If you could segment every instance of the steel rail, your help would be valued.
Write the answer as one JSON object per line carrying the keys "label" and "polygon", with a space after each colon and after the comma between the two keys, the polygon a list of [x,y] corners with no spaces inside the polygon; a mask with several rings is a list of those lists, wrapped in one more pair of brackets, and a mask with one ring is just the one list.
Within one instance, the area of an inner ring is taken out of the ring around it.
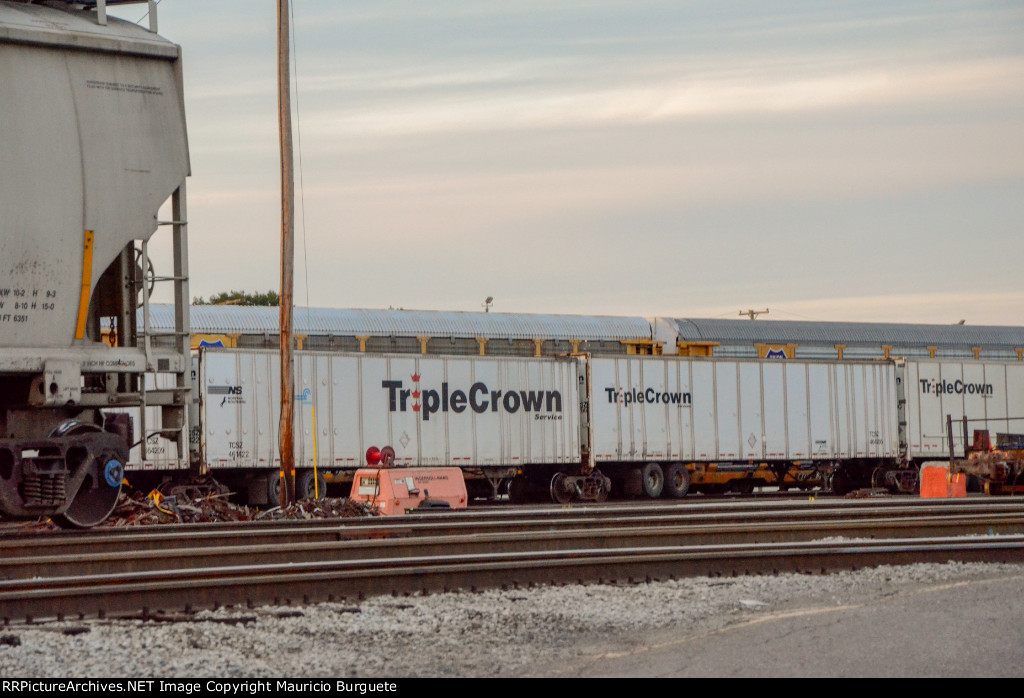
{"label": "steel rail", "polygon": [[327,539],[289,540],[285,546],[276,537],[255,539],[240,538],[234,544],[196,547],[177,538],[173,547],[92,552],[71,550],[56,554],[48,549],[6,558],[0,566],[0,579],[29,579],[37,577],[113,574],[233,565],[318,562],[357,556],[364,558],[443,556],[452,553],[554,551],[584,548],[631,548],[671,545],[747,544],[754,543],[806,541],[831,536],[850,538],[874,538],[900,536],[930,537],[960,535],[1024,534],[1024,512],[1017,512],[858,519],[833,519],[820,516],[809,520],[753,521],[734,523],[655,523],[636,518],[619,525],[595,528],[570,518],[539,531],[531,527],[493,532],[460,532],[432,535],[339,539],[337,530]]}
{"label": "steel rail", "polygon": [[867,520],[888,517],[912,517],[947,516],[956,513],[980,515],[1024,514],[1024,500],[975,499],[939,501],[913,500],[898,502],[806,502],[796,505],[788,502],[783,506],[746,506],[680,505],[669,507],[636,506],[547,508],[525,511],[517,509],[508,512],[427,514],[397,519],[388,517],[345,519],[292,520],[241,524],[189,524],[96,529],[86,532],[23,532],[0,535],[0,559],[31,555],[87,555],[92,553],[174,549],[186,538],[191,549],[269,543],[285,546],[303,542],[448,535],[551,530],[556,527],[576,527],[596,530],[626,526],[655,526],[701,524],[722,526],[754,522],[808,521],[842,517],[847,520]]}
{"label": "steel rail", "polygon": [[691,545],[601,549],[587,548],[553,551],[495,552],[424,557],[393,557],[183,569],[0,582],[0,616],[4,623],[126,614],[157,615],[171,611],[238,605],[309,603],[315,601],[342,601],[383,593],[401,594],[428,593],[442,590],[573,582],[647,581],[655,578],[792,572],[819,573],[860,567],[928,561],[1024,562],[1024,536],[898,539],[871,541],[823,541],[734,545]]}
{"label": "steel rail", "polygon": [[[521,518],[525,515],[549,516],[584,513],[597,519],[642,513],[648,516],[671,515],[678,512],[713,514],[798,511],[810,508],[832,507],[852,511],[865,508],[876,509],[887,507],[903,509],[915,509],[997,507],[1024,509],[1024,498],[1005,498],[973,497],[946,500],[920,499],[905,497],[849,499],[813,495],[809,497],[778,499],[705,500],[698,498],[589,504],[581,503],[562,505],[487,505],[454,512],[415,514],[418,520],[448,521],[452,519],[488,522]],[[165,532],[190,532],[206,529],[233,530],[261,527],[271,528],[283,525],[316,527],[328,522],[342,526],[393,525],[394,517],[345,517],[347,518],[273,519],[201,523],[163,523],[158,526]],[[64,536],[89,536],[92,532],[100,531],[109,536],[136,536],[154,527],[150,525],[105,526],[84,531],[57,531]],[[45,537],[55,531],[22,530],[16,522],[4,522],[0,529],[0,542],[6,538],[37,535]]]}

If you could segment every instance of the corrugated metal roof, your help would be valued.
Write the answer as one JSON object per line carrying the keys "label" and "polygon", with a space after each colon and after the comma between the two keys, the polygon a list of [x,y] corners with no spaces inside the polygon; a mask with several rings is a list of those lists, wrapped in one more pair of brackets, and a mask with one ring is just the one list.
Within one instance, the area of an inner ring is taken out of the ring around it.
{"label": "corrugated metal roof", "polygon": [[[651,339],[650,321],[642,317],[622,316],[556,315],[441,311],[307,308],[297,307],[294,312],[295,333],[305,335],[438,337],[605,340],[626,339]],[[680,341],[714,341],[724,346],[763,343],[813,345],[872,346],[962,348],[978,347],[1012,349],[1024,347],[1024,327],[915,324],[678,318],[669,320],[677,326]],[[277,334],[279,310],[275,307],[201,305],[191,307],[192,333],[219,334]],[[156,331],[173,330],[173,305],[154,303],[151,307],[151,324]]]}
{"label": "corrugated metal roof", "polygon": [[1024,327],[989,326],[799,321],[700,319],[675,319],[681,341],[715,341],[723,343],[772,343],[868,345],[916,346],[921,347],[1024,347]]}
{"label": "corrugated metal roof", "polygon": [[[294,312],[294,333],[306,335],[368,336],[430,336],[484,338],[600,340],[605,339],[651,339],[651,327],[644,317],[591,316],[469,312],[311,308],[295,307]],[[191,332],[207,334],[247,334],[278,333],[279,309],[275,307],[198,305],[190,307]],[[151,326],[158,331],[172,331],[174,321],[173,306],[169,304],[152,304],[151,309]]]}

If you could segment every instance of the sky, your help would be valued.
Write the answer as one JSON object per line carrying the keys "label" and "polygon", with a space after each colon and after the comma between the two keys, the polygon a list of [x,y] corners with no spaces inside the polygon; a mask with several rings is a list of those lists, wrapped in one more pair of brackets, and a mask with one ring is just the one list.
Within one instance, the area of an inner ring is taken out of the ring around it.
{"label": "sky", "polygon": [[[317,307],[396,308],[480,311],[486,297],[499,312],[730,318],[747,309],[771,310],[762,318],[1021,325],[1024,309],[1024,2],[862,2],[583,0],[418,0],[293,0],[297,304]],[[280,219],[275,2],[164,0],[158,6],[160,34],[181,45],[192,171],[188,192],[192,296],[279,288]],[[129,5],[115,12],[134,21],[145,9]]]}

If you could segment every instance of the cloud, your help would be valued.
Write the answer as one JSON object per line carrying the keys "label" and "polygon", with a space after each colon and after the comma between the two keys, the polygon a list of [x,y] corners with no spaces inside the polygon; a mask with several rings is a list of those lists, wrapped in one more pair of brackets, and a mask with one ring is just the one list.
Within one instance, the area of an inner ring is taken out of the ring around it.
{"label": "cloud", "polygon": [[[548,74],[566,74],[553,65],[541,75],[538,65],[505,66],[439,73],[380,76],[362,85],[353,85],[356,95],[348,106],[318,108],[307,115],[306,132],[310,137],[353,138],[409,136],[450,132],[567,128],[601,125],[615,126],[813,112],[877,106],[912,105],[939,100],[952,105],[997,98],[1022,100],[1020,92],[1007,94],[1007,86],[1024,84],[1024,59],[995,59],[912,66],[814,66],[786,62],[773,65],[741,66],[702,73],[688,72],[685,66],[655,75],[620,75],[596,85],[586,78],[565,80],[552,85]],[[336,79],[312,80],[307,97],[337,89]]]}
{"label": "cloud", "polygon": [[[311,293],[321,304],[479,309],[479,299],[494,294],[505,310],[641,314],[716,315],[755,303],[824,319],[1016,323],[1023,310],[1012,273],[991,271],[993,262],[1020,257],[1024,171],[1024,11],[999,3],[716,3],[506,0],[428,4],[388,0],[338,3],[315,0],[295,7],[301,138],[300,168],[310,237]],[[230,22],[235,11],[195,0],[177,0],[160,8],[165,33],[183,46],[193,173],[189,189],[195,295],[207,295],[232,285],[259,288],[276,285],[277,135],[272,8],[267,4]],[[260,259],[237,265],[239,253]]]}

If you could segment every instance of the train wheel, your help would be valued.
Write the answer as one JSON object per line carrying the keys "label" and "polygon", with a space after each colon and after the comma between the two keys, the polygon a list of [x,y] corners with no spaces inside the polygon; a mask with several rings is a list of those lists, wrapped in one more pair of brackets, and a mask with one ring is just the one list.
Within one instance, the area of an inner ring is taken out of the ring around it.
{"label": "train wheel", "polygon": [[842,469],[834,471],[830,479],[832,493],[837,496],[844,496],[853,489],[852,484],[848,475]]}
{"label": "train wheel", "polygon": [[512,504],[522,504],[527,502],[529,486],[525,477],[521,475],[516,475],[509,483],[508,488],[509,502]]}
{"label": "train wheel", "polygon": [[574,492],[572,487],[565,473],[559,472],[553,476],[550,487],[550,493],[553,501],[560,504],[566,504],[572,501]]}
{"label": "train wheel", "polygon": [[301,471],[298,476],[296,483],[296,495],[297,499],[311,499],[322,500],[326,498],[326,482],[324,476],[318,472],[314,477],[314,471],[310,469]]}
{"label": "train wheel", "polygon": [[645,497],[652,498],[657,498],[661,495],[665,482],[664,472],[658,463],[648,463],[641,469],[641,481],[642,491]]}
{"label": "train wheel", "polygon": [[54,522],[64,528],[89,528],[104,522],[113,511],[117,504],[124,475],[124,466],[114,454],[102,454],[96,461],[96,471],[98,478],[92,473],[88,474],[69,506],[63,513],[53,517]]}
{"label": "train wheel", "polygon": [[888,489],[888,486],[886,482],[886,469],[882,467],[877,467],[872,471],[871,478],[871,488],[875,489],[878,488],[884,488]]}
{"label": "train wheel", "polygon": [[689,471],[683,463],[673,463],[665,470],[664,475],[665,480],[664,487],[664,493],[673,498],[681,498],[685,496],[689,490],[691,479]]}

